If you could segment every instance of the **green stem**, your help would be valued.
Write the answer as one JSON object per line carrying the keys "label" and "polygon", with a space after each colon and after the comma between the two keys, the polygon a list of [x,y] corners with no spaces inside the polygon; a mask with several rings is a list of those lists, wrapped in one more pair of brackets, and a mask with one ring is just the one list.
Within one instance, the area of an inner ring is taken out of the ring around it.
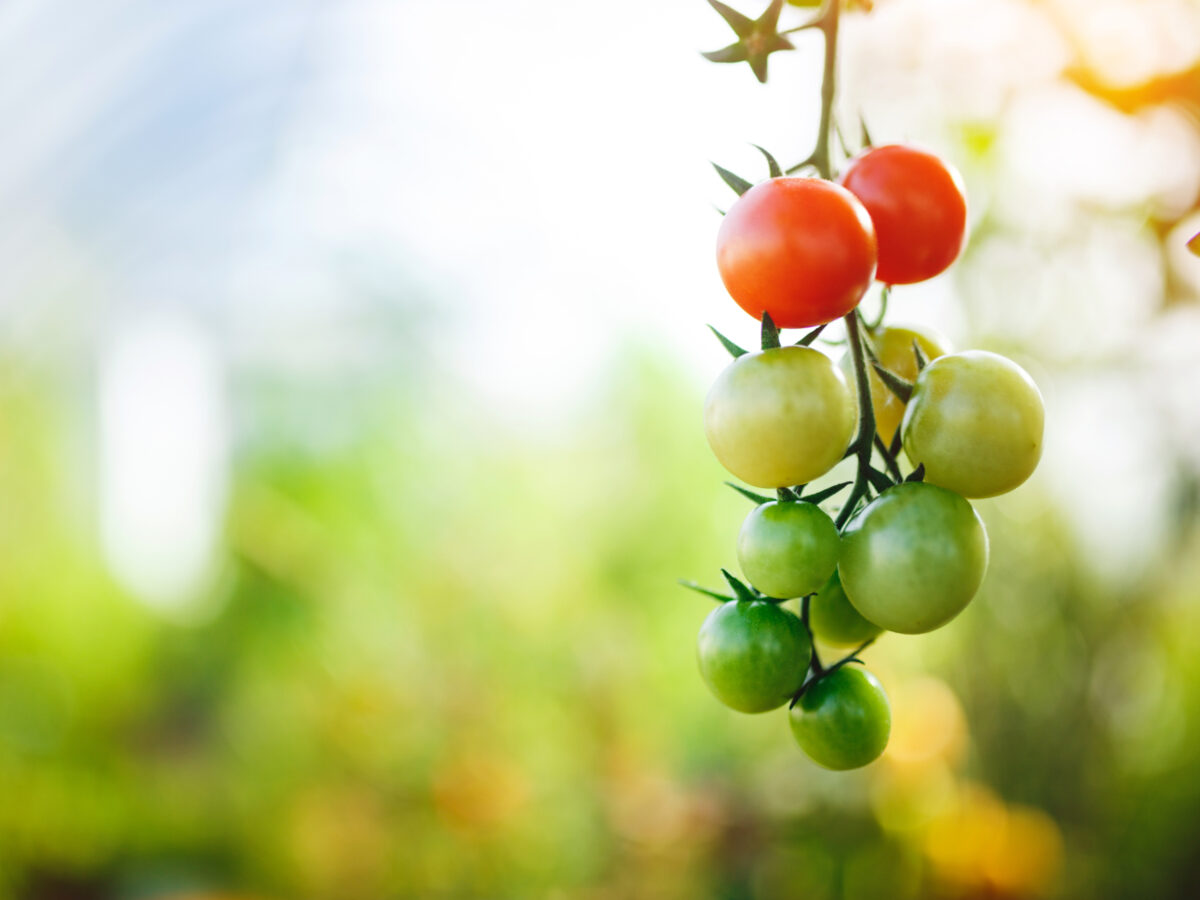
{"label": "green stem", "polygon": [[859,501],[866,496],[869,486],[869,473],[876,428],[858,312],[856,308],[844,317],[857,389],[859,410],[859,429],[853,444],[857,461],[857,472],[851,492],[838,516],[835,523],[840,531],[850,519]]}
{"label": "green stem", "polygon": [[810,158],[822,178],[832,180],[833,176],[830,152],[830,143],[833,115],[833,106],[836,93],[836,75],[837,47],[840,13],[840,0],[827,0],[827,6],[821,18],[820,27],[825,39],[825,46],[821,93],[821,112],[815,148]]}

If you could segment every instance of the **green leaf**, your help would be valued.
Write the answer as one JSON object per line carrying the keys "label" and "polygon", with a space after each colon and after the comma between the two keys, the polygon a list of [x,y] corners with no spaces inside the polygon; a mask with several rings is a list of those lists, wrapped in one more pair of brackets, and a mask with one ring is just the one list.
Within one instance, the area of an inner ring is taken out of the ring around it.
{"label": "green leaf", "polygon": [[725,484],[756,504],[760,504],[772,502],[772,498],[749,490],[732,482],[725,481]]}
{"label": "green leaf", "polygon": [[716,592],[703,587],[692,581],[682,579],[678,579],[677,583],[684,587],[723,603],[731,601],[736,598]]}
{"label": "green leaf", "polygon": [[729,339],[720,332],[712,325],[707,325],[710,329],[730,354],[735,358],[745,355],[748,351],[738,345]]}
{"label": "green leaf", "polygon": [[768,312],[764,311],[761,320],[762,326],[761,335],[762,349],[766,350],[780,347],[780,341],[779,332]]}
{"label": "green leaf", "polygon": [[771,178],[777,178],[782,176],[783,174],[779,164],[773,155],[760,145],[752,144],[765,158],[768,164],[769,174]]}
{"label": "green leaf", "polygon": [[914,482],[923,482],[925,475],[925,468],[923,463],[920,463],[905,479],[905,483]]}
{"label": "green leaf", "polygon": [[755,592],[745,584],[735,577],[727,569],[721,568],[722,574],[736,595],[739,601],[755,601],[760,599],[760,595]]}
{"label": "green leaf", "polygon": [[724,182],[740,196],[742,195],[752,187],[752,183],[714,163],[711,163]]}
{"label": "green leaf", "polygon": [[803,498],[807,502],[818,504],[832,497],[845,488],[853,483],[849,481],[845,481],[811,494]]}

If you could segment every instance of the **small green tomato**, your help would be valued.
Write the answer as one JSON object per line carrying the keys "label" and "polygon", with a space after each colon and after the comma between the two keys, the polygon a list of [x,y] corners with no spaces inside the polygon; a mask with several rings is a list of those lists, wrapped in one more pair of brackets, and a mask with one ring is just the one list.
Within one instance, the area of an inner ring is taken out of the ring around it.
{"label": "small green tomato", "polygon": [[912,482],[889,488],[854,517],[843,531],[839,573],[847,598],[865,619],[886,630],[909,634],[926,632],[939,627],[961,612],[978,590],[987,568],[988,542],[983,523],[968,501],[956,493],[928,483]]}
{"label": "small green tomato", "polygon": [[864,766],[879,757],[887,745],[891,726],[891,711],[889,699],[877,679],[867,671],[849,665],[845,665],[820,678],[810,685],[790,712],[790,725],[796,741],[809,757],[823,767],[834,770],[846,770]]}
{"label": "small green tomato", "polygon": [[777,708],[787,702],[802,685],[810,663],[812,650],[809,637],[800,619],[788,610],[767,601],[730,601],[717,607],[708,615],[699,632],[697,654],[701,676],[718,700],[735,710],[746,713],[763,712]]}
{"label": "small green tomato", "polygon": [[810,601],[809,614],[809,623],[815,638],[832,647],[855,647],[880,634],[882,629],[865,619],[848,600],[836,570],[830,579]]}
{"label": "small green tomato", "polygon": [[773,502],[757,506],[744,520],[737,541],[737,554],[742,571],[753,586],[770,597],[788,599],[802,596],[818,590],[836,569],[840,540],[834,521],[815,504],[806,502]]}

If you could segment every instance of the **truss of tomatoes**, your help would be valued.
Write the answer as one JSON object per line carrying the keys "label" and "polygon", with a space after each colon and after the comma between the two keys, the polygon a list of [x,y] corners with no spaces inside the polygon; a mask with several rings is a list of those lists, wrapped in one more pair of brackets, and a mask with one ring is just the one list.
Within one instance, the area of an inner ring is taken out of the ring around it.
{"label": "truss of tomatoes", "polygon": [[[916,635],[941,627],[967,607],[984,578],[990,552],[984,524],[967,498],[991,497],[1015,489],[1031,475],[1041,456],[1044,411],[1040,391],[1022,367],[999,355],[979,350],[952,353],[935,334],[879,324],[863,333],[871,396],[858,398],[850,352],[840,365],[808,345],[769,346],[761,352],[738,352],[708,393],[703,418],[708,442],[721,465],[749,486],[776,489],[778,500],[737,488],[759,503],[742,524],[736,547],[744,581],[724,572],[734,594],[701,591],[721,601],[699,629],[698,659],[701,676],[718,700],[741,713],[759,713],[789,704],[791,728],[800,747],[821,766],[838,770],[862,767],[884,752],[891,729],[890,701],[876,677],[858,667],[854,652],[830,666],[821,666],[813,645],[862,648],[885,631]],[[728,210],[716,240],[719,272],[731,296],[749,315],[780,328],[817,327],[852,313],[874,280],[889,286],[920,282],[947,270],[962,250],[966,228],[966,203],[960,176],[938,156],[910,145],[871,147],[849,162],[837,183],[816,178],[775,177],[751,187]],[[859,402],[871,404],[879,447],[892,458],[891,475],[873,470],[870,489],[838,526],[820,505],[844,486],[804,495],[804,488],[847,456],[860,422]],[[914,472],[901,479],[897,459],[902,449]],[[800,616],[784,604],[802,597]]]}

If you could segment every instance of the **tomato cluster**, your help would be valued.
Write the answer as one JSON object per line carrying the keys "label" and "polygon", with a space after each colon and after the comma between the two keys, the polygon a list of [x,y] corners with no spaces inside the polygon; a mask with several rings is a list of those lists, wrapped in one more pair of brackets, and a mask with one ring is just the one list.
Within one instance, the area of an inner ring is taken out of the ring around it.
{"label": "tomato cluster", "polygon": [[[721,465],[750,486],[777,490],[774,499],[737,486],[757,504],[741,525],[736,550],[744,581],[725,573],[734,595],[703,591],[722,601],[699,630],[698,661],[703,679],[719,700],[739,712],[762,712],[788,704],[794,738],[814,761],[833,770],[855,768],[875,760],[887,745],[891,715],[888,697],[873,675],[856,667],[858,652],[884,632],[924,633],[945,625],[967,606],[984,580],[990,550],[983,522],[967,498],[991,497],[1019,486],[1035,469],[1041,452],[1044,407],[1036,385],[1019,365],[994,353],[976,350],[952,353],[942,338],[918,329],[866,323],[856,307],[874,280],[890,287],[925,280],[949,268],[964,244],[966,205],[961,180],[951,167],[932,153],[905,145],[871,147],[849,161],[839,180],[778,176],[748,188],[726,214],[717,239],[717,265],[732,299],[763,324],[764,350],[748,353],[721,338],[736,357],[711,387],[704,409],[705,436]],[[844,317],[849,348],[840,365],[812,345],[821,326]],[[807,486],[850,455],[858,461],[855,481],[805,494]],[[781,346],[778,327],[817,327],[797,344]],[[857,649],[833,664],[822,664],[817,646]],[[833,505],[847,487],[834,520],[819,504]]]}

